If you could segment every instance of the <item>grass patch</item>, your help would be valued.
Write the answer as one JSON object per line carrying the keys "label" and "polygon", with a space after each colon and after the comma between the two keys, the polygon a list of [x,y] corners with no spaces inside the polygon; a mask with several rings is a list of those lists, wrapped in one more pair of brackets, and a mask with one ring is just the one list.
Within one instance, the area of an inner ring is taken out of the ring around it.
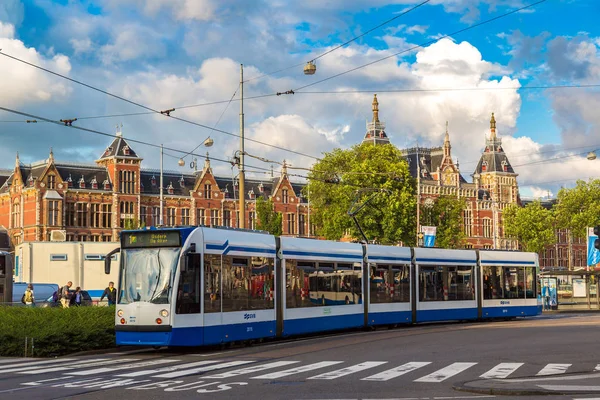
{"label": "grass patch", "polygon": [[25,337],[29,338],[28,356],[31,356],[31,337],[34,341],[33,357],[52,357],[89,350],[110,348],[115,346],[114,318],[115,311],[114,307],[72,307],[67,309],[55,308],[0,307],[0,356],[23,357],[25,350]]}

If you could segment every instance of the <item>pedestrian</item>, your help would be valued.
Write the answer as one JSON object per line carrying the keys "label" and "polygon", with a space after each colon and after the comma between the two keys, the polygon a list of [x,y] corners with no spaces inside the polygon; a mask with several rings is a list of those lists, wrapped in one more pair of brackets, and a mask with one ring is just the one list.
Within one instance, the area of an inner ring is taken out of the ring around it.
{"label": "pedestrian", "polygon": [[67,308],[70,306],[71,294],[70,289],[72,285],[72,281],[69,281],[65,286],[61,288],[60,295],[60,300],[63,307],[63,308]]}
{"label": "pedestrian", "polygon": [[21,299],[22,303],[29,307],[31,307],[35,306],[35,301],[33,289],[33,285],[29,283]]}
{"label": "pedestrian", "polygon": [[109,282],[109,286],[105,289],[101,297],[100,301],[104,301],[103,300],[106,295],[108,301],[108,305],[111,306],[116,304],[116,290],[114,287],[114,282],[110,281],[112,282]]}
{"label": "pedestrian", "polygon": [[73,305],[78,307],[81,306],[82,298],[81,288],[80,287],[76,287],[75,291],[72,296],[71,300]]}

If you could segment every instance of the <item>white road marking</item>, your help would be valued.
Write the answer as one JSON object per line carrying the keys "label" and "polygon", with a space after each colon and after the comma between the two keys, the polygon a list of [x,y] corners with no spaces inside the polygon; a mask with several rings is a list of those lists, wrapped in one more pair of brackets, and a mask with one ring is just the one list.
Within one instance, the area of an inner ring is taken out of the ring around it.
{"label": "white road marking", "polygon": [[437,371],[423,377],[415,380],[414,382],[419,382],[438,383],[458,374],[475,365],[478,363],[457,362],[450,365]]}
{"label": "white road marking", "polygon": [[423,367],[427,365],[431,364],[431,362],[410,362],[399,366],[382,372],[362,379],[362,380],[373,381],[386,381]]}
{"label": "white road marking", "polygon": [[[90,360],[80,361],[75,363],[71,363],[65,366],[52,366],[44,368],[35,367],[35,369],[28,368],[28,370],[26,371],[19,372],[19,374],[43,374],[53,372],[65,371],[83,368],[101,366],[99,365],[113,364],[118,365],[116,359],[100,359],[96,360]],[[138,359],[119,359],[118,362],[129,362],[138,361]]]}
{"label": "white road marking", "polygon": [[499,378],[500,379],[505,378],[515,371],[525,363],[501,363],[496,366],[487,372],[481,375],[480,378],[489,379]]}
{"label": "white road marking", "polygon": [[48,379],[35,381],[33,382],[21,383],[21,385],[26,386],[37,386],[44,385],[45,383],[54,381],[66,379],[71,378],[68,376],[63,376],[61,377],[54,378]]}
{"label": "white road marking", "polygon": [[174,378],[194,374],[199,372],[203,372],[226,368],[256,362],[254,361],[232,361],[226,363],[196,368],[189,370],[169,373],[157,375],[153,375],[153,377],[166,378]]}
{"label": "white road marking", "polygon": [[75,360],[72,358],[68,358],[64,359],[58,359],[39,361],[18,362],[17,364],[5,365],[0,366],[0,372],[12,372],[10,369],[20,367],[30,367],[36,365],[40,365],[57,363],[61,363]]}
{"label": "white road marking", "polygon": [[117,364],[113,366],[109,367],[99,368],[84,371],[68,372],[67,375],[83,376],[108,372],[119,370],[139,368],[161,364],[171,363],[173,362],[177,362],[180,360],[172,359],[157,359],[144,362],[127,364]]}
{"label": "white road marking", "polygon": [[334,379],[354,373],[382,365],[387,363],[387,361],[378,361],[376,362],[372,361],[368,361],[352,366],[337,370],[310,377],[307,379],[317,379],[330,380]]}
{"label": "white road marking", "polygon": [[585,391],[600,391],[600,386],[581,386],[561,385],[536,385],[539,387],[547,390],[562,391],[578,391],[576,392]]}
{"label": "white road marking", "polygon": [[307,372],[311,371],[315,369],[322,368],[342,363],[344,361],[325,361],[303,366],[281,371],[259,376],[251,378],[254,379],[275,379],[291,375]]}
{"label": "white road marking", "polygon": [[[46,365],[40,366],[38,365],[25,367],[15,368],[10,370],[4,371],[0,371],[0,372],[5,373],[20,373],[23,371],[27,371],[36,370],[47,367],[50,368],[58,366],[62,366],[65,364],[63,363],[59,363],[61,364],[53,365]],[[105,359],[97,359],[95,360],[90,360],[93,361],[100,361]],[[67,363],[68,366],[71,363]]]}
{"label": "white road marking", "polygon": [[154,369],[138,371],[129,373],[114,375],[120,377],[134,377],[153,374],[158,373],[167,372],[171,372],[187,368],[197,367],[202,365],[215,364],[213,363],[223,362],[220,360],[208,360],[204,361],[200,361],[182,364]]}
{"label": "white road marking", "polygon": [[558,374],[562,374],[566,372],[567,370],[572,364],[547,364],[541,371],[536,374],[536,376],[541,376]]}
{"label": "white road marking", "polygon": [[202,377],[205,379],[223,379],[227,378],[234,377],[241,375],[249,374],[269,369],[285,366],[296,363],[299,361],[279,361],[266,364],[258,365],[230,371],[219,374]]}

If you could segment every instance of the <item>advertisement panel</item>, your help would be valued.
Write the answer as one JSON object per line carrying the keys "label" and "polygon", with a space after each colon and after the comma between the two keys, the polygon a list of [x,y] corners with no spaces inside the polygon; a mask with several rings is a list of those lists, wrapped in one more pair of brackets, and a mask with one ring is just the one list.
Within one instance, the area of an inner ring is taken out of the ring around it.
{"label": "advertisement panel", "polygon": [[600,262],[600,251],[594,248],[594,243],[597,238],[598,240],[598,236],[594,235],[593,228],[588,228],[587,255],[587,267],[596,267]]}
{"label": "advertisement panel", "polygon": [[436,227],[434,226],[422,226],[422,231],[424,235],[424,244],[423,242],[424,247],[434,247],[435,245],[436,231]]}

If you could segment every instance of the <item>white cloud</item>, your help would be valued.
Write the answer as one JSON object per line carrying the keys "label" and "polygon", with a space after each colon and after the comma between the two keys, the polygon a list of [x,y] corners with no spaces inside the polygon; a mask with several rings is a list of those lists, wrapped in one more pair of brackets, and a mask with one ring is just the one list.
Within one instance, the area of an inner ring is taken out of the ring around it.
{"label": "white cloud", "polygon": [[86,38],[82,39],[72,39],[69,41],[73,48],[75,52],[75,54],[80,54],[87,53],[93,50],[93,45],[90,39],[89,38]]}
{"label": "white cloud", "polygon": [[20,26],[23,20],[24,14],[24,7],[20,0],[2,0],[0,3],[0,21],[4,21],[4,22],[14,26]]}
{"label": "white cloud", "polygon": [[127,26],[121,26],[117,32],[113,43],[102,46],[100,50],[102,60],[104,64],[111,64],[115,62],[134,60],[140,58],[145,58],[158,57],[164,55],[166,51],[159,35],[152,29],[136,25],[129,25]]}
{"label": "white cloud", "polygon": [[420,25],[415,25],[407,28],[406,31],[407,34],[413,34],[415,33],[424,34],[429,27],[430,26]]}
{"label": "white cloud", "polygon": [[15,35],[15,30],[13,24],[3,23],[0,20],[0,38],[2,38],[13,39]]}
{"label": "white cloud", "polygon": [[[146,14],[154,16],[161,12],[162,8],[170,9],[174,17],[178,20],[188,20],[209,21],[214,19],[217,6],[217,2],[213,0],[129,0],[125,2],[133,3],[143,8]],[[121,7],[125,0],[110,0],[109,2],[115,7]]]}
{"label": "white cloud", "polygon": [[[14,60],[4,58],[0,64],[0,76],[11,77],[3,81],[0,93],[0,103],[11,106],[15,106],[30,102],[46,102],[52,100],[61,100],[67,97],[70,91],[70,87],[64,81],[56,79],[37,69],[25,66]],[[61,54],[50,56],[41,55],[35,48],[29,48],[21,41],[12,37],[14,32],[12,25],[0,24],[0,32],[4,32],[0,37],[0,47],[4,53],[57,72],[63,74],[68,75],[71,69],[70,61],[67,57]]]}

